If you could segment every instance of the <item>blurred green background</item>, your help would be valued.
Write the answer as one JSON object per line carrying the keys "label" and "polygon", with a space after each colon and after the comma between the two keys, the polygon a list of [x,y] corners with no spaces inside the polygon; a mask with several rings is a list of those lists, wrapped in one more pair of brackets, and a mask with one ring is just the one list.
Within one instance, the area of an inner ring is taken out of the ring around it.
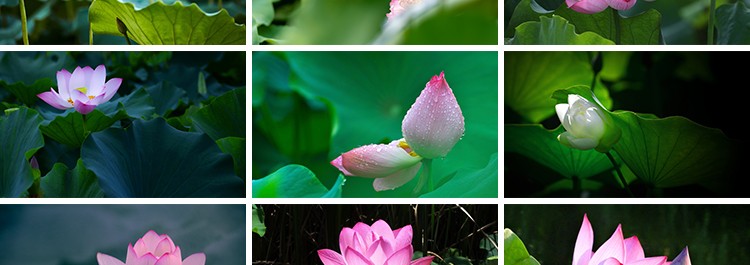
{"label": "blurred green background", "polygon": [[158,234],[167,234],[181,250],[183,259],[194,253],[206,253],[206,264],[244,264],[246,257],[246,205],[137,205],[131,204],[111,205],[0,205],[0,242],[4,243],[0,251],[3,264],[52,265],[96,265],[97,252],[104,253],[119,259],[124,262],[127,254],[128,244],[133,244],[150,230],[154,230]]}
{"label": "blurred green background", "polygon": [[[623,52],[505,52],[505,124],[540,124],[548,131],[556,128],[561,124],[554,110],[555,100],[550,98],[553,91],[575,85],[595,86],[594,90],[598,98],[610,111],[627,110],[639,113],[650,113],[662,118],[672,116],[681,116],[706,127],[719,129],[738,146],[747,146],[749,140],[743,118],[746,111],[745,94],[742,90],[741,80],[747,73],[735,63],[750,59],[749,52]],[[556,186],[551,185],[563,179],[562,175],[519,154],[505,152],[505,197],[544,196],[559,197],[575,196],[610,197],[627,196],[616,181],[613,171],[606,171],[586,179],[583,183],[586,194],[573,194],[570,185]],[[665,189],[662,195],[668,197],[742,197],[746,195],[739,184],[744,171],[740,167],[729,169],[729,180],[721,180],[722,191],[718,192],[697,184]],[[644,196],[645,188],[636,181],[630,187],[639,196]],[[741,152],[737,160],[747,162],[747,152]],[[630,181],[636,177],[630,174]],[[515,140],[506,138],[506,142]]]}
{"label": "blurred green background", "polygon": [[469,44],[498,45],[498,1],[474,0],[426,0],[412,6],[398,18],[399,22],[384,26],[387,19],[386,14],[390,12],[389,0],[253,0],[253,44],[383,44]]}
{"label": "blurred green background", "polygon": [[750,206],[746,205],[557,205],[515,205],[505,204],[504,209],[504,227],[512,230],[521,238],[529,252],[533,256],[542,264],[570,264],[578,232],[581,226],[584,214],[588,215],[594,234],[593,252],[597,250],[615,231],[618,224],[622,225],[623,237],[637,236],[643,248],[646,257],[667,256],[671,262],[687,245],[692,264],[747,264],[749,259],[750,231],[747,227],[749,217]]}
{"label": "blurred green background", "polygon": [[[309,168],[326,187],[331,188],[340,173],[330,162],[342,153],[363,145],[387,142],[402,138],[401,123],[404,116],[431,78],[443,72],[456,97],[465,118],[465,135],[444,159],[434,159],[432,176],[436,187],[452,179],[459,169],[486,169],[497,153],[498,52],[253,52],[253,179],[259,179],[289,164],[299,164]],[[342,197],[409,197],[419,178],[414,179],[405,185],[392,191],[375,192],[372,186],[373,180],[356,177],[347,177]],[[497,197],[496,192],[485,194],[464,194],[475,197]],[[497,172],[495,166],[487,169]]]}
{"label": "blurred green background", "polygon": [[[330,249],[340,253],[339,234],[344,227],[352,227],[360,222],[370,225],[381,219],[387,222],[393,231],[411,224],[413,231],[412,244],[415,252],[425,253],[430,252],[437,254],[448,262],[458,265],[473,264],[477,265],[488,264],[486,260],[488,256],[497,256],[498,253],[487,239],[489,236],[498,246],[502,245],[497,240],[498,223],[497,225],[498,205],[494,204],[483,205],[431,205],[427,204],[413,205],[327,205],[257,205],[266,227],[265,234],[261,237],[253,232],[253,262],[268,264],[322,264],[316,250]],[[435,257],[432,264],[448,264]],[[413,257],[420,257],[418,253]]]}

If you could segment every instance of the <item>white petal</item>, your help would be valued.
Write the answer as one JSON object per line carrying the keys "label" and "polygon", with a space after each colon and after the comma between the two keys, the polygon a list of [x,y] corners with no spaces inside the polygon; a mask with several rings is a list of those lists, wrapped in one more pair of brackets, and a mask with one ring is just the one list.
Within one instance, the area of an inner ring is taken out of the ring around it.
{"label": "white petal", "polygon": [[589,150],[595,148],[598,144],[598,139],[590,138],[576,138],[568,137],[569,140],[571,144],[575,148],[581,150]]}

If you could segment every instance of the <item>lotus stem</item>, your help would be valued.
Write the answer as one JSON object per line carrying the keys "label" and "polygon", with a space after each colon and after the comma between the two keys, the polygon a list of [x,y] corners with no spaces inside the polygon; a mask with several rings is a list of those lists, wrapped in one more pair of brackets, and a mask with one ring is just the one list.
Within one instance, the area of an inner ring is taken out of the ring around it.
{"label": "lotus stem", "polygon": [[616,45],[620,45],[621,43],[620,21],[620,17],[619,12],[615,9],[610,7],[612,11],[613,20],[615,25],[615,39],[614,41]]}
{"label": "lotus stem", "polygon": [[218,9],[221,10],[222,8],[222,0],[218,0]]}
{"label": "lotus stem", "polygon": [[24,0],[19,0],[20,14],[21,15],[22,31],[23,41],[24,45],[29,45],[28,35],[27,24],[27,20],[25,8]]}
{"label": "lotus stem", "polygon": [[432,159],[422,159],[422,171],[417,185],[413,191],[412,196],[417,197],[423,193],[421,192],[424,187],[427,186],[427,189],[425,193],[430,192],[434,190],[431,175],[431,169]]}
{"label": "lotus stem", "polygon": [[83,118],[83,122],[84,134],[85,135],[88,131],[86,123],[86,115],[84,114],[82,114]]}
{"label": "lotus stem", "polygon": [[714,43],[713,36],[714,38],[714,28],[715,12],[716,0],[710,0],[709,18],[708,25],[708,29],[707,44],[709,45],[713,45]]}
{"label": "lotus stem", "polygon": [[614,166],[618,174],[620,180],[624,187],[624,188],[630,197],[634,197],[633,193],[631,191],[627,182],[624,178],[620,170],[620,168],[615,161],[614,157],[609,153],[611,152],[607,152],[606,154],[609,159]]}

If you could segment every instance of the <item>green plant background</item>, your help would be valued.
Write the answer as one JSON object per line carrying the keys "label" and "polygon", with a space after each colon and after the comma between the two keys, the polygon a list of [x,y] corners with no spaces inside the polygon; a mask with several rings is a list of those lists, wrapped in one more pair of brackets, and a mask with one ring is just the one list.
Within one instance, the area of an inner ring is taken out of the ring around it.
{"label": "green plant background", "polygon": [[[260,179],[289,164],[300,164],[312,171],[322,185],[330,189],[341,173],[329,163],[342,153],[362,145],[388,142],[402,138],[401,125],[404,115],[431,77],[443,72],[456,97],[465,118],[466,131],[464,136],[444,159],[435,159],[433,165],[433,176],[436,189],[444,184],[455,189],[451,195],[442,192],[424,195],[434,197],[498,197],[495,187],[497,164],[497,52],[253,52],[253,180]],[[418,178],[393,191],[374,192],[371,179],[346,177],[342,197],[410,197]],[[471,191],[477,187],[460,183],[478,183],[488,181],[481,189]],[[288,195],[294,197],[305,197],[306,194]]]}

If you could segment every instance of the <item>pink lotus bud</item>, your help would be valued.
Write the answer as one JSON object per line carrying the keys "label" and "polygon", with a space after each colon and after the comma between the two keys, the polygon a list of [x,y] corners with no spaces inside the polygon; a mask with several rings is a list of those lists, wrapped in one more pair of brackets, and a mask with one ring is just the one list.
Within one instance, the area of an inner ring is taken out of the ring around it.
{"label": "pink lotus bud", "polygon": [[99,265],[128,265],[143,264],[166,265],[204,265],[206,259],[204,253],[198,253],[191,255],[184,260],[181,259],[180,247],[176,246],[169,236],[165,234],[159,235],[155,232],[152,229],[136,242],[135,246],[129,244],[125,263],[111,256],[97,252],[97,260]]}
{"label": "pink lotus bud", "polygon": [[604,11],[608,7],[608,3],[604,0],[565,0],[568,7],[579,13],[590,14],[598,13]]}
{"label": "pink lotus bud", "polygon": [[635,5],[636,1],[637,0],[607,0],[607,4],[613,8],[619,10],[627,10],[631,8]]}
{"label": "pink lotus bud", "polygon": [[422,0],[391,0],[390,5],[390,13],[386,14],[388,18],[388,22],[389,21],[393,18],[398,16],[402,13],[406,11],[406,9],[415,4],[422,2]]}
{"label": "pink lotus bud", "polygon": [[381,144],[373,144],[359,147],[351,150],[334,159],[331,163],[347,176],[356,176],[368,178],[376,178],[373,184],[375,190],[379,191],[391,189],[404,185],[414,177],[420,168],[422,157],[417,156],[404,141],[404,139],[394,141],[387,145]]}
{"label": "pink lotus bud", "polygon": [[415,153],[424,158],[431,159],[441,157],[445,157],[452,148],[461,138],[465,132],[464,119],[461,110],[453,93],[445,79],[443,71],[439,76],[435,76],[427,83],[425,88],[408,111],[402,122],[402,132],[406,141]]}

